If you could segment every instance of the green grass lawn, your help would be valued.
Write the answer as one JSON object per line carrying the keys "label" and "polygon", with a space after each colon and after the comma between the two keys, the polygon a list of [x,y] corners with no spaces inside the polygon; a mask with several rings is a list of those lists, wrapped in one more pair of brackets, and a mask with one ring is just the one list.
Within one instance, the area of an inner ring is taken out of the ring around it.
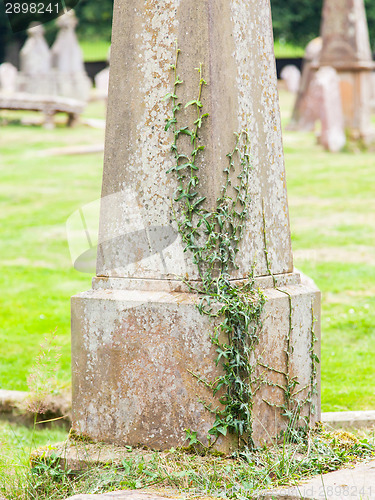
{"label": "green grass lawn", "polygon": [[[322,310],[322,406],[324,411],[356,410],[375,409],[375,198],[374,194],[375,178],[375,154],[370,152],[333,154],[325,152],[317,145],[314,135],[284,131],[284,141],[290,214],[295,266],[313,278],[323,293]],[[281,93],[281,102],[285,125],[293,103],[289,94]]]}
{"label": "green grass lawn", "polygon": [[274,43],[275,57],[280,58],[297,58],[304,56],[305,47],[301,47],[285,42],[286,41],[275,40]]}
{"label": "green grass lawn", "polygon": [[[0,152],[0,222],[1,244],[0,280],[1,298],[0,329],[0,388],[25,390],[28,371],[39,349],[39,344],[48,333],[57,329],[57,338],[62,350],[61,366],[57,377],[62,385],[70,384],[70,295],[90,288],[91,276],[77,272],[72,268],[65,228],[66,218],[82,205],[100,197],[100,182],[102,170],[102,154],[75,156],[50,156],[41,152],[52,148],[103,142],[104,131],[92,129],[81,125],[71,130],[60,125],[52,132],[36,126],[21,126],[18,121],[20,114],[6,114],[14,120],[12,124],[1,127]],[[95,103],[88,108],[86,115],[104,118],[104,103]]]}
{"label": "green grass lawn", "polygon": [[[70,214],[86,203],[96,200],[100,194],[102,155],[66,156],[49,156],[40,152],[52,148],[103,142],[104,132],[81,125],[71,130],[59,125],[53,132],[34,126],[21,126],[17,120],[18,114],[6,114],[15,120],[0,130],[0,220],[1,242],[0,284],[1,288],[0,335],[1,350],[0,388],[26,390],[27,375],[45,335],[57,328],[57,340],[63,351],[58,376],[61,386],[70,384],[70,296],[90,288],[91,276],[79,273],[72,268],[66,237],[65,223]],[[318,147],[313,134],[284,132],[284,139],[290,213],[295,265],[315,280],[323,293],[322,328],[322,400],[324,411],[375,409],[375,223],[375,154],[370,152],[329,154]],[[294,100],[282,91],[281,98],[283,121],[285,126]],[[104,104],[94,102],[86,111],[86,117],[104,118]]]}
{"label": "green grass lawn", "polygon": [[96,41],[88,40],[82,40],[79,42],[83,53],[83,57],[85,62],[107,61],[108,51],[110,46],[110,42],[105,40],[94,40]]}
{"label": "green grass lawn", "polygon": [[19,425],[0,422],[0,447],[1,451],[0,462],[0,470],[7,466],[11,466],[17,463],[21,466],[25,466],[25,468],[29,465],[30,455],[30,451],[42,446],[54,445],[57,442],[64,441],[67,437],[67,432],[62,428],[57,426],[51,427],[42,427],[37,425],[35,429]]}

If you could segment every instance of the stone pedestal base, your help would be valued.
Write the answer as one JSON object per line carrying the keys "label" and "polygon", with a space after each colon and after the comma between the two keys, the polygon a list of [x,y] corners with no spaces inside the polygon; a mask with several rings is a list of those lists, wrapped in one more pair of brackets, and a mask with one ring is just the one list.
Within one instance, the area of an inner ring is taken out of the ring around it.
{"label": "stone pedestal base", "polygon": [[[218,405],[209,390],[191,374],[213,381],[220,371],[215,365],[216,352],[209,339],[213,329],[212,320],[198,312],[196,295],[184,292],[181,283],[146,280],[131,280],[119,278],[94,278],[93,290],[72,297],[73,429],[95,440],[122,445],[144,445],[156,449],[165,449],[184,445],[185,429],[196,431],[203,443],[215,417],[206,410],[198,399]],[[255,358],[261,361],[256,370],[264,382],[256,394],[254,406],[254,438],[257,443],[267,441],[285,427],[286,423],[277,405],[284,405],[284,392],[277,386],[284,386],[289,365],[289,376],[298,378],[297,399],[303,400],[311,391],[311,355],[313,312],[320,314],[320,293],[301,284],[299,274],[277,275],[278,289],[272,288],[272,277],[257,278],[257,286],[263,288],[267,299],[263,315],[263,329],[259,332],[260,340]],[[226,452],[236,447],[236,441],[232,436],[217,442],[216,448]],[[311,419],[319,418],[319,397],[314,393],[312,400],[317,410]],[[319,335],[319,317],[314,326],[315,334]],[[306,405],[303,411],[308,413],[310,405]],[[167,286],[171,289],[166,291],[159,288]]]}

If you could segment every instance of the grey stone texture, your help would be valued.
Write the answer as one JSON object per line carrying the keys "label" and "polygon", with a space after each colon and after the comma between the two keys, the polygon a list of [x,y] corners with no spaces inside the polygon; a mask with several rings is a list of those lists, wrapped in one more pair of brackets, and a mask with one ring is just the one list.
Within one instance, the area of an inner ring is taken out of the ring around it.
{"label": "grey stone texture", "polygon": [[[171,207],[175,184],[166,173],[173,161],[170,152],[171,135],[164,130],[165,120],[170,113],[170,104],[162,99],[173,86],[170,65],[174,59],[176,38],[181,49],[178,72],[184,82],[179,89],[181,101],[187,102],[195,97],[199,76],[194,69],[201,61],[207,82],[202,97],[205,112],[209,112],[209,121],[202,129],[201,138],[206,147],[200,166],[200,189],[208,208],[216,205],[228,160],[226,154],[234,148],[234,133],[248,129],[253,165],[250,184],[251,205],[232,280],[245,280],[253,264],[257,286],[263,288],[267,299],[257,357],[263,359],[258,374],[266,374],[275,386],[265,385],[257,392],[254,407],[254,438],[257,443],[267,441],[285,426],[281,408],[266,404],[264,399],[275,405],[283,402],[283,392],[275,385],[284,383],[282,372],[287,369],[287,339],[290,331],[290,375],[298,378],[301,400],[311,388],[311,344],[313,316],[317,317],[314,330],[319,337],[320,293],[301,284],[299,275],[293,271],[286,185],[269,1],[260,4],[255,0],[209,0],[191,3],[178,0],[167,0],[161,10],[157,1],[115,1],[108,110],[97,267],[92,290],[72,297],[73,429],[96,440],[125,445],[145,444],[151,448],[164,449],[183,445],[187,427],[197,431],[203,442],[215,418],[199,403],[199,398],[217,405],[209,390],[191,374],[213,379],[222,372],[214,364],[215,350],[209,339],[215,324],[197,310],[197,297],[185,288],[177,276],[200,279],[189,252],[184,252]],[[228,437],[217,442],[216,448],[228,452],[238,444]],[[195,120],[191,106],[181,114],[184,120]],[[313,395],[317,411],[311,420],[319,418],[319,396]],[[265,247],[265,233],[269,260],[267,265]],[[271,372],[266,366],[276,368],[278,372]],[[275,275],[275,286],[270,271]]]}
{"label": "grey stone texture", "polygon": [[375,461],[370,462],[357,465],[353,468],[348,468],[315,477],[309,481],[290,488],[285,488],[271,491],[265,494],[261,494],[257,498],[267,500],[291,500],[295,499],[312,500],[342,500],[346,499],[357,500],[373,500],[375,497]]}
{"label": "grey stone texture", "polygon": [[[99,278],[94,281],[94,289],[72,298],[73,406],[73,428],[97,440],[134,445],[141,443],[153,448],[160,449],[184,445],[185,428],[198,429],[200,438],[204,439],[215,418],[199,402],[198,396],[209,403],[217,404],[207,388],[197,382],[192,373],[212,381],[220,372],[213,362],[215,351],[208,334],[214,328],[209,319],[201,315],[195,306],[199,302],[194,294],[177,291],[155,290],[155,284],[143,283],[151,290],[138,290],[140,284]],[[265,290],[267,301],[264,313],[264,323],[256,356],[262,356],[263,362],[283,372],[286,366],[285,350],[289,324],[289,295],[293,307],[291,345],[294,350],[290,358],[291,375],[298,377],[301,388],[306,387],[299,397],[307,396],[310,378],[310,348],[312,317],[312,306],[317,315],[320,309],[319,294],[300,284],[299,275],[279,276],[279,290],[271,289],[271,282],[259,278],[257,286],[268,286]],[[274,387],[262,386],[254,406],[254,431],[257,441],[267,441],[269,437],[276,435],[282,425],[281,410],[266,404],[263,399],[279,404],[283,402],[283,393]],[[283,375],[268,372],[268,377],[275,383],[283,384]],[[228,451],[232,444],[219,443],[223,451]],[[258,372],[267,372],[262,367]]]}
{"label": "grey stone texture", "polygon": [[[233,274],[233,278],[245,278],[254,261],[256,276],[268,274],[264,249],[262,199],[266,200],[265,209],[267,225],[270,230],[268,249],[273,272],[277,274],[292,271],[292,261],[282,141],[280,130],[280,120],[269,6],[267,1],[261,8],[255,0],[209,0],[189,5],[179,0],[167,0],[162,13],[154,1],[146,5],[141,1],[115,3],[111,60],[111,70],[102,197],[109,196],[127,189],[137,194],[139,211],[149,226],[170,226],[170,204],[175,188],[174,184],[165,172],[174,163],[170,151],[171,136],[164,131],[165,119],[170,113],[170,104],[162,100],[173,84],[169,66],[173,62],[176,38],[180,47],[179,72],[185,83],[179,89],[181,101],[187,102],[195,97],[198,79],[195,69],[201,61],[209,84],[205,89],[202,98],[205,111],[210,113],[210,124],[202,129],[201,143],[206,145],[204,165],[201,170],[201,190],[207,197],[207,205],[213,207],[220,192],[228,160],[226,154],[234,148],[234,133],[248,128],[254,173],[251,185],[252,204],[238,260],[239,269]],[[181,274],[181,262],[166,254],[167,272],[157,259],[141,259],[132,265],[123,266],[123,248],[117,248],[112,239],[118,235],[124,200],[118,197],[118,206],[114,205],[109,213],[102,213],[100,240],[111,242],[99,255],[97,273],[102,276],[159,279],[173,279]],[[187,252],[184,256],[185,271],[191,279],[198,279],[198,272]],[[182,120],[188,121],[195,114],[191,106]]]}
{"label": "grey stone texture", "polygon": [[374,410],[370,411],[356,411],[334,412],[328,412],[322,413],[322,422],[328,424],[332,427],[339,429],[361,429],[363,428],[370,429],[375,426],[375,411]]}

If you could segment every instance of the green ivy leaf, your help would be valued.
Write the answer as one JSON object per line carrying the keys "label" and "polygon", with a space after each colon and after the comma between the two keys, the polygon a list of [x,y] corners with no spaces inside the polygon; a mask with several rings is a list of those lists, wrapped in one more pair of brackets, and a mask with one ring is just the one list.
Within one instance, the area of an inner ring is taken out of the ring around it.
{"label": "green ivy leaf", "polygon": [[177,122],[176,118],[172,118],[167,120],[166,119],[165,131],[169,131],[168,130],[173,123],[177,123]]}
{"label": "green ivy leaf", "polygon": [[175,93],[171,92],[169,93],[168,93],[163,97],[162,101],[165,101],[169,99],[177,99],[177,95]]}
{"label": "green ivy leaf", "polygon": [[190,106],[192,105],[196,105],[198,108],[202,108],[203,106],[201,101],[197,100],[191,100],[193,101],[189,101],[185,106],[185,109]]}

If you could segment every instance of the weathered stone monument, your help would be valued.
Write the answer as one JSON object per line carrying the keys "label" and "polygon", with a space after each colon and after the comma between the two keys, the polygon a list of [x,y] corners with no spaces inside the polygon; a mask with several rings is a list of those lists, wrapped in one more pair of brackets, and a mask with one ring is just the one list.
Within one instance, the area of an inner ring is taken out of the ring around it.
{"label": "weathered stone monument", "polygon": [[28,38],[20,52],[20,71],[18,77],[18,83],[17,85],[18,91],[29,94],[50,95],[54,94],[54,87],[51,75],[51,56],[49,48],[44,36],[45,31],[43,25],[31,25],[28,31]]}
{"label": "weathered stone monument", "polygon": [[[255,0],[206,0],[202,2],[164,1],[161,9],[159,1],[115,0],[101,214],[98,243],[97,272],[92,289],[72,298],[73,430],[95,440],[162,449],[184,445],[186,429],[191,429],[204,444],[216,418],[206,407],[222,405],[207,386],[222,373],[221,365],[215,366],[216,349],[211,340],[217,320],[198,312],[199,297],[185,282],[200,284],[202,277],[179,232],[176,220],[180,214],[177,198],[178,182],[167,171],[174,166],[173,137],[179,134],[188,140],[177,139],[190,150],[189,130],[183,127],[179,133],[165,130],[167,117],[170,125],[173,84],[178,85],[178,102],[196,104],[174,108],[177,121],[197,124],[196,144],[206,148],[200,151],[198,192],[207,211],[214,210],[225,180],[231,151],[235,151],[236,133],[248,136],[252,160],[248,210],[236,259],[237,268],[231,268],[227,284],[242,286],[253,268],[256,289],[261,288],[267,298],[262,315],[263,322],[250,361],[253,366],[252,399],[245,404],[252,415],[253,438],[256,443],[268,440],[292,423],[282,415],[288,412],[297,422],[301,416],[312,422],[319,417],[319,395],[315,337],[319,335],[320,293],[301,284],[300,276],[293,271],[287,197],[269,0],[260,3]],[[214,445],[226,452],[240,443],[236,436],[222,435]],[[230,173],[232,186],[238,181],[239,171]],[[197,108],[210,115],[196,119]],[[176,70],[176,39],[180,50]],[[223,241],[227,235],[223,232],[219,240]]]}
{"label": "weathered stone monument", "polygon": [[69,11],[65,14],[57,19],[57,23],[59,30],[57,37],[51,49],[52,60],[52,64],[57,95],[72,98],[83,101],[88,100],[91,87],[91,83],[85,71],[82,53],[75,31],[78,22],[73,9]]}
{"label": "weathered stone monument", "polygon": [[[361,139],[367,142],[373,139],[374,133],[370,124],[371,115],[372,83],[372,73],[375,67],[372,58],[365,9],[363,0],[325,0],[323,6],[321,31],[322,47],[318,58],[308,68],[315,72],[324,66],[329,66],[335,69],[340,79],[340,91],[345,124],[345,128],[353,140]],[[311,127],[303,116],[306,102],[309,98],[309,85],[312,80],[311,71],[308,79],[306,69],[306,77],[302,76],[301,87],[297,98],[292,120],[292,127],[301,129]]]}
{"label": "weathered stone monument", "polygon": [[375,66],[372,60],[365,9],[363,0],[324,0],[321,34],[322,38],[322,50],[318,66],[331,66],[336,70],[340,78],[341,96],[346,127],[353,138],[367,140],[373,138],[373,132],[370,127],[372,86],[371,76]]}

